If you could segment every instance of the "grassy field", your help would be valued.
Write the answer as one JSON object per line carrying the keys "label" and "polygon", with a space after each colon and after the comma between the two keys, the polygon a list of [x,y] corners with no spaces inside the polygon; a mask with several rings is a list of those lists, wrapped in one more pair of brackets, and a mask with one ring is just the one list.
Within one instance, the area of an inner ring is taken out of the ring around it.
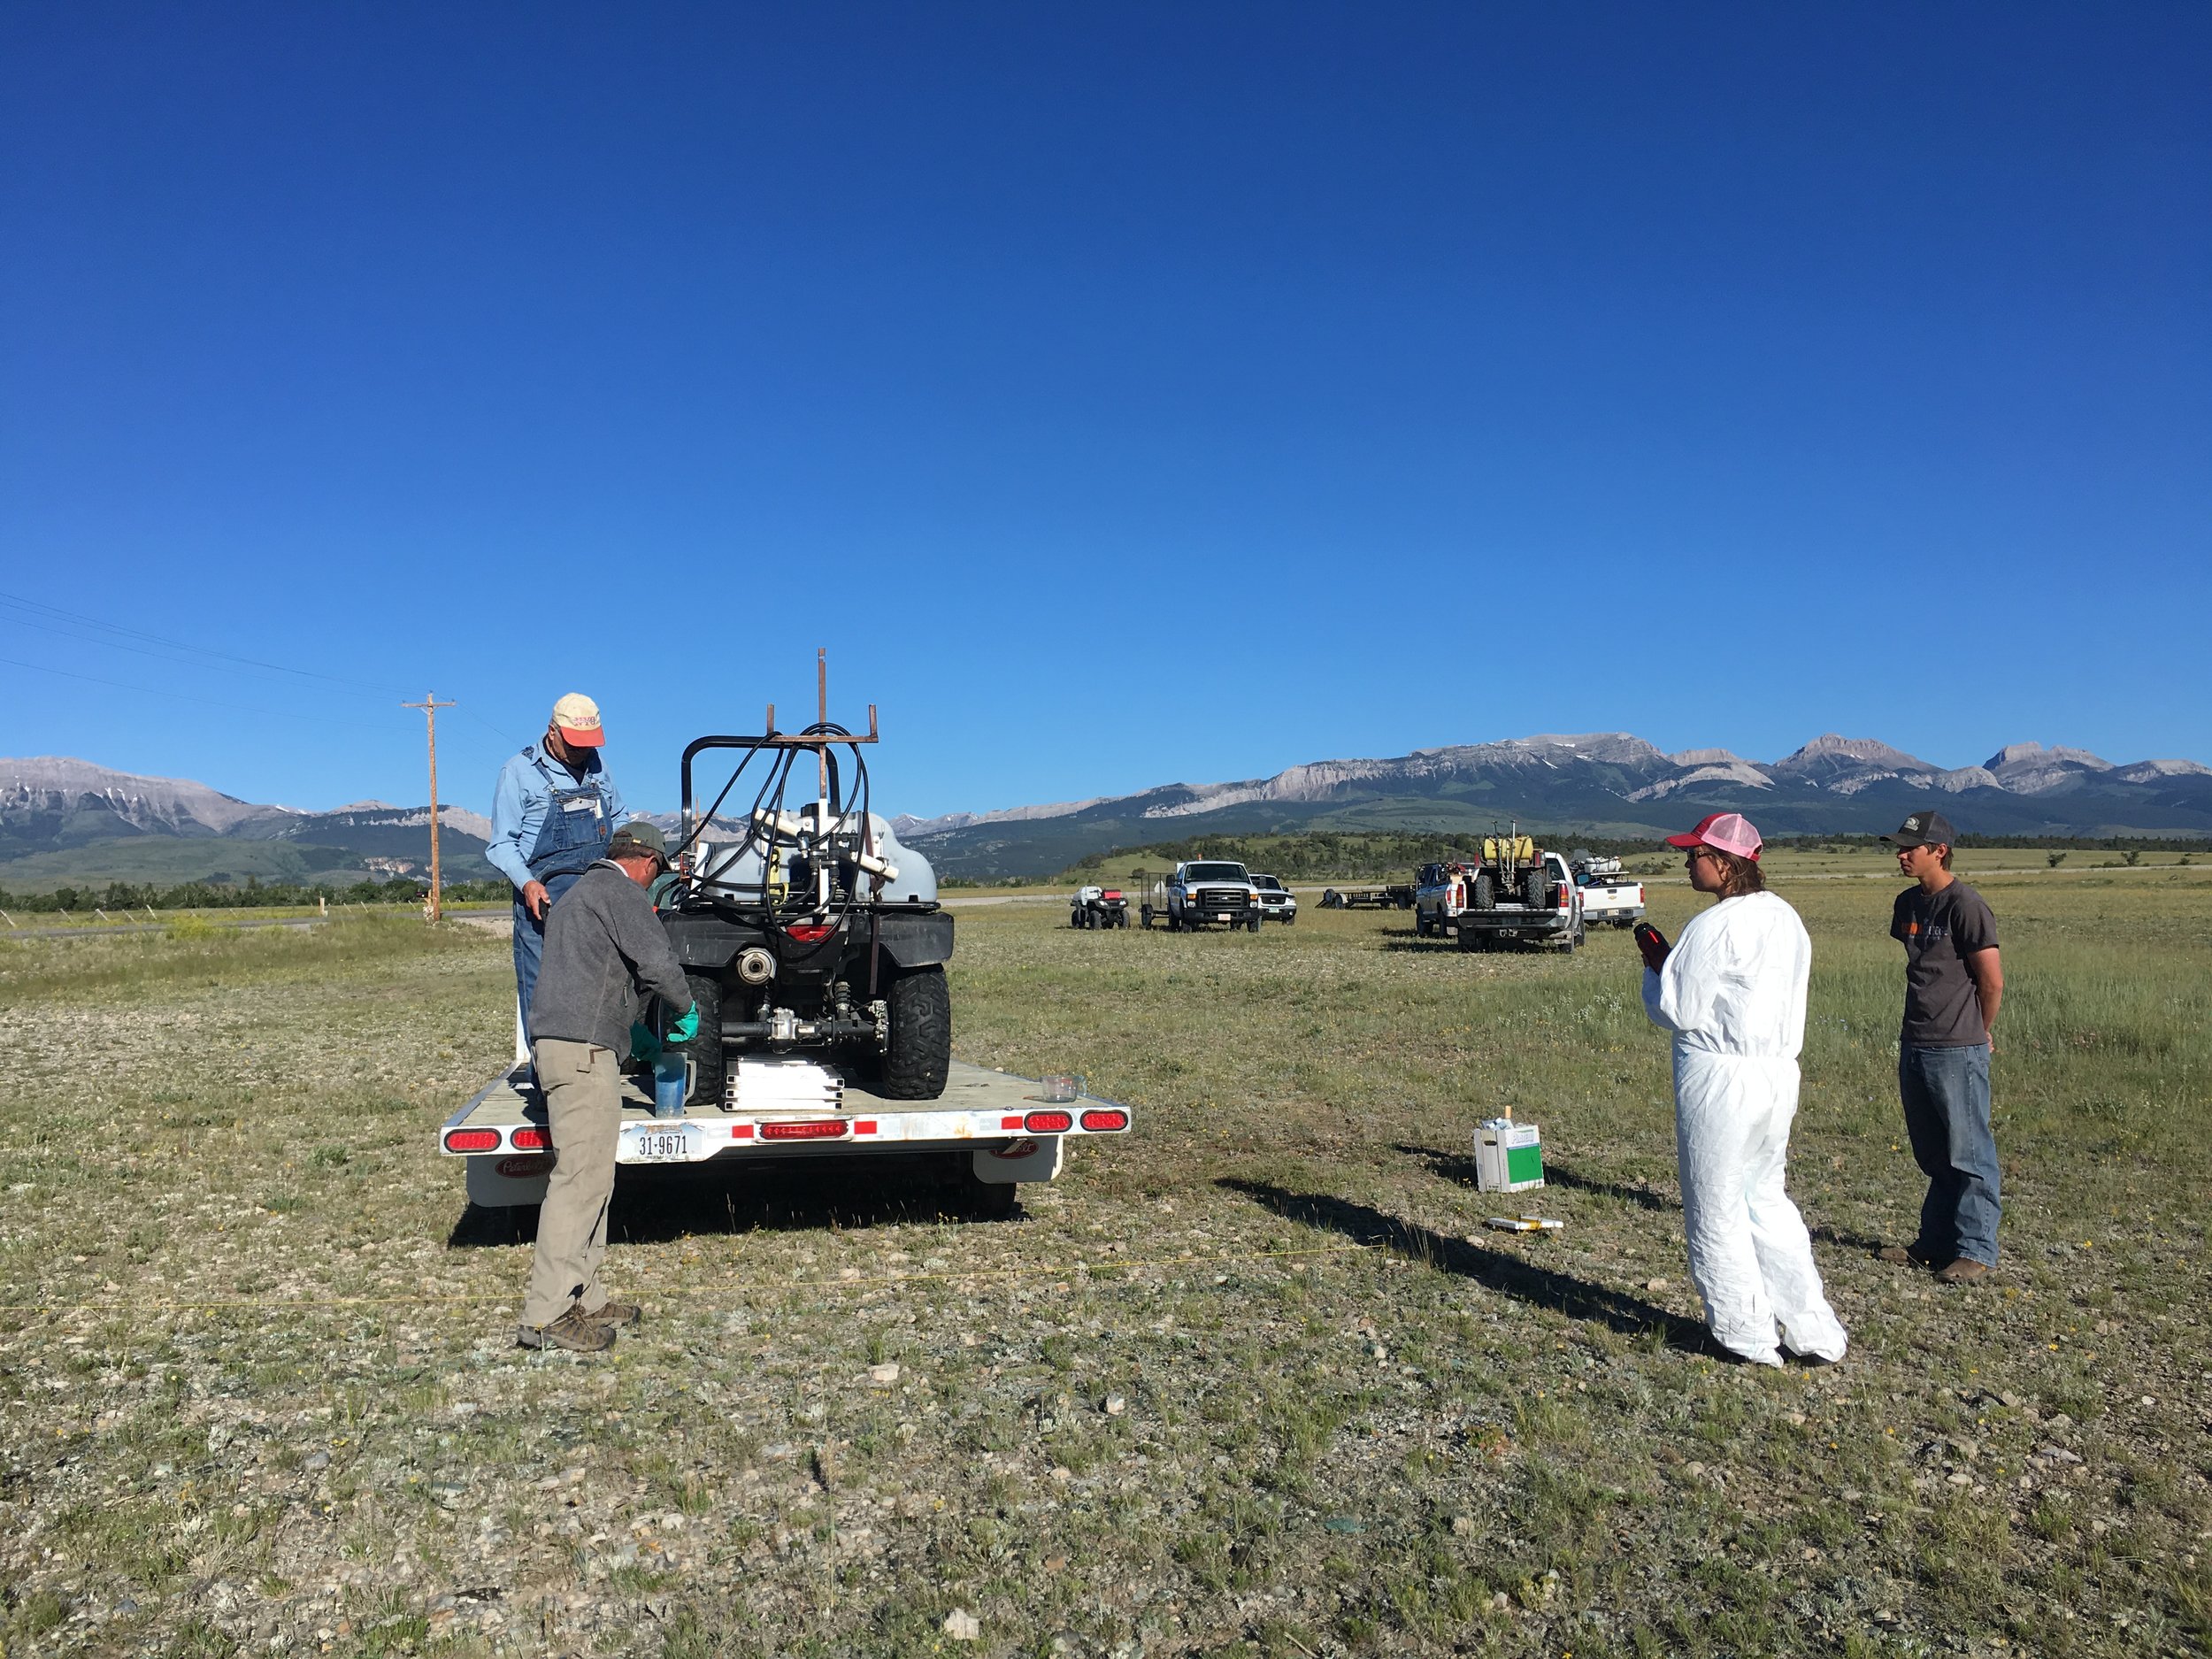
{"label": "grassy field", "polygon": [[[1995,1082],[2008,1194],[2003,1268],[1987,1286],[1952,1291],[1871,1255],[1909,1234],[1920,1193],[1893,1100],[1899,953],[1882,935],[1893,885],[1808,868],[1782,887],[1813,928],[1817,956],[1792,1179],[1855,1350],[1842,1367],[1778,1373],[1721,1365],[1705,1352],[1683,1266],[1663,1041],[1642,1019],[1628,938],[1608,933],[1573,958],[1460,955],[1393,914],[1317,912],[1261,936],[1075,933],[1056,904],[964,908],[955,995],[962,1056],[1029,1073],[1069,1069],[1141,1110],[1136,1135],[1075,1148],[1067,1174],[1011,1223],[940,1218],[919,1193],[703,1176],[623,1186],[610,1279],[649,1314],[609,1359],[524,1354],[510,1345],[527,1248],[470,1217],[432,1133],[507,1052],[507,946],[473,928],[360,918],[310,931],[0,942],[0,1634],[8,1654],[2188,1654],[2212,1640],[2212,1368],[2204,1256],[2212,1009],[2212,892],[2196,871],[2065,868],[1978,879],[2001,920],[2009,982]],[[1553,1184],[1532,1198],[1565,1229],[1537,1239],[1486,1232],[1467,1151],[1474,1121],[1505,1106],[1543,1125]],[[1694,895],[1655,880],[1654,917],[1676,929]]]}

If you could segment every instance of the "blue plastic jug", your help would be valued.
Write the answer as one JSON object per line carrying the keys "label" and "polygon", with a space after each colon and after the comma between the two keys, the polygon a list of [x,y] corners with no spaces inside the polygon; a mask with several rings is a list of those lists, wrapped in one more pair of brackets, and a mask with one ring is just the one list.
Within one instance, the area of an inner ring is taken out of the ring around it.
{"label": "blue plastic jug", "polygon": [[656,1061],[654,1070],[654,1115],[658,1118],[679,1118],[684,1115],[685,1103],[695,1083],[696,1071],[695,1060],[690,1056],[664,1051]]}

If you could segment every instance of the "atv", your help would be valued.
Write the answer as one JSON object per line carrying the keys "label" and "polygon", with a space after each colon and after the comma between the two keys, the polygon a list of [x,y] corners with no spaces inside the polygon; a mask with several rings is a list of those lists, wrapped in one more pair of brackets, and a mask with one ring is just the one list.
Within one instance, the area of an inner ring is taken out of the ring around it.
{"label": "atv", "polygon": [[1071,902],[1070,924],[1071,927],[1098,929],[1127,928],[1129,925],[1128,901],[1121,889],[1087,885],[1079,888]]}
{"label": "atv", "polygon": [[[867,772],[859,746],[875,741],[873,710],[864,739],[826,721],[798,733],[754,736],[701,736],[685,749],[680,767],[681,834],[674,875],[657,886],[656,904],[700,1012],[696,1035],[669,1048],[695,1064],[694,1099],[727,1110],[734,1106],[740,1060],[753,1056],[801,1058],[832,1067],[883,1098],[929,1101],[943,1093],[951,1054],[951,1010],[944,965],[954,953],[954,918],[941,909],[929,861],[898,843],[887,821],[870,810]],[[742,758],[710,806],[696,809],[693,764],[703,752],[737,750]],[[755,794],[742,811],[726,818],[721,809],[757,763]],[[850,789],[846,788],[840,751],[851,758]]]}

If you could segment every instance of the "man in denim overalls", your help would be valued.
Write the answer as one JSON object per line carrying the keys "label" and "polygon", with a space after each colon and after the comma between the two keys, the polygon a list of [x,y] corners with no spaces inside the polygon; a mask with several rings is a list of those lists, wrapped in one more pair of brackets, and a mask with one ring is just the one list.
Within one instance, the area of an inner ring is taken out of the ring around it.
{"label": "man in denim overalls", "polygon": [[507,760],[496,784],[488,859],[514,885],[513,951],[518,1007],[526,1040],[530,1040],[529,1011],[542,950],[545,916],[549,909],[595,861],[603,856],[616,826],[626,818],[621,800],[602,762],[603,736],[599,709],[592,698],[572,692],[557,701],[543,740]]}

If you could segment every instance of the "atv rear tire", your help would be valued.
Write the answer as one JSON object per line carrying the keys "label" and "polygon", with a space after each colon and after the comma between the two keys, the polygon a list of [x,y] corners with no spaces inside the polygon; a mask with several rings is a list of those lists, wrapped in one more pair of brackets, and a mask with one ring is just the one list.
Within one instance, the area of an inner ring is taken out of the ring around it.
{"label": "atv rear tire", "polygon": [[718,979],[710,973],[687,972],[686,978],[698,1016],[698,1028],[694,1037],[685,1043],[669,1045],[669,1052],[691,1057],[695,1068],[695,1079],[689,1103],[726,1110],[727,1069],[721,1033],[723,987]]}
{"label": "atv rear tire", "polygon": [[1548,873],[1540,864],[1531,868],[1525,874],[1523,880],[1524,902],[1530,910],[1539,910],[1546,908]]}
{"label": "atv rear tire", "polygon": [[1495,881],[1488,871],[1480,871],[1474,876],[1470,908],[1479,911],[1487,911],[1496,907]]}
{"label": "atv rear tire", "polygon": [[877,1092],[885,1098],[904,1100],[938,1099],[946,1084],[950,1057],[952,1022],[948,983],[942,965],[932,964],[897,973],[884,988],[889,1016],[889,1048],[880,1057]]}

